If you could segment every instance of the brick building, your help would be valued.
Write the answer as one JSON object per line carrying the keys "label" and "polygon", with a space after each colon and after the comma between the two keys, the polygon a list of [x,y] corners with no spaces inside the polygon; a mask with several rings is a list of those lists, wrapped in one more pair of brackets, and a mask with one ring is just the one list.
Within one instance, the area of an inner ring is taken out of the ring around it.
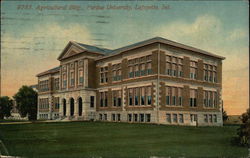
{"label": "brick building", "polygon": [[94,120],[109,121],[136,122],[187,125],[211,125],[218,126],[222,125],[222,101],[221,97],[222,93],[222,60],[226,58],[199,49],[188,46],[162,38],[158,37],[113,50],[105,49],[80,43],[70,41],[59,56],[60,66],[38,74],[38,119],[45,119]]}

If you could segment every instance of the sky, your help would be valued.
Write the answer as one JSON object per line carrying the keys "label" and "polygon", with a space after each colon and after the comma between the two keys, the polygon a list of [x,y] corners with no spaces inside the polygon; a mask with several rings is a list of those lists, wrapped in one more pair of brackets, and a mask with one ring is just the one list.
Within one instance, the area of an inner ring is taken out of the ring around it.
{"label": "sky", "polygon": [[106,48],[113,49],[158,36],[198,48],[226,57],[223,63],[223,93],[224,109],[231,115],[237,115],[245,112],[249,105],[249,23],[248,19],[249,3],[245,0],[240,1],[56,1],[1,1],[1,52],[2,80],[1,85],[2,95],[13,96],[22,85],[30,85],[37,84],[36,74],[59,65],[57,58],[69,41],[74,41]]}

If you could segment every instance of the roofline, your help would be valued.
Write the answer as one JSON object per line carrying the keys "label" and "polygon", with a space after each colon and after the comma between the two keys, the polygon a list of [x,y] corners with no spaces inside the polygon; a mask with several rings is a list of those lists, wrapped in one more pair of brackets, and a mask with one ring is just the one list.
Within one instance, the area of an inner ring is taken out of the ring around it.
{"label": "roofline", "polygon": [[[54,68],[58,68],[58,70],[54,70],[50,72],[49,73],[50,70],[45,71],[40,73],[36,75],[36,77],[40,77],[45,75],[52,74],[59,72],[60,72],[60,68],[59,70],[60,66]],[[53,69],[53,68],[52,67],[52,69]]]}
{"label": "roofline", "polygon": [[[144,41],[147,43],[143,43],[143,40],[141,44],[137,45],[136,45],[132,47],[125,46],[117,49],[116,50],[120,49],[124,49],[123,50],[113,53],[112,53],[109,55],[104,56],[97,59],[95,61],[105,59],[110,57],[118,55],[124,52],[138,48],[155,43],[160,43],[164,44],[169,45],[180,48],[193,51],[204,55],[213,57],[218,58],[222,60],[226,59],[225,57],[214,54],[203,50],[186,45],[176,42],[162,38],[158,37],[158,39],[156,38],[151,39]],[[129,48],[124,48],[127,47]]]}
{"label": "roofline", "polygon": [[[83,52],[87,51],[88,52],[94,53],[102,55],[106,55],[104,53],[96,52],[94,52],[87,50],[76,42],[74,41],[69,41],[65,48],[63,50],[60,54],[58,58],[56,59],[60,61],[62,60],[63,55],[63,54],[68,46],[71,44],[72,44],[82,49],[83,50],[85,50]],[[67,59],[65,58],[63,58],[63,59]],[[66,57],[68,58],[70,57]]]}

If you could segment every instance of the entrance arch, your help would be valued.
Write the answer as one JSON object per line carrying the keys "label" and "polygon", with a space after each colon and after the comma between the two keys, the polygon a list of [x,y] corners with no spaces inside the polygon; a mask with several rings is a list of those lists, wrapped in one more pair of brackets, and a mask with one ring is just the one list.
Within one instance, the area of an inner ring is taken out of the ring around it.
{"label": "entrance arch", "polygon": [[72,98],[70,98],[70,116],[73,116],[74,114],[74,99]]}
{"label": "entrance arch", "polygon": [[66,99],[64,99],[62,100],[63,104],[63,116],[66,116]]}
{"label": "entrance arch", "polygon": [[78,99],[78,113],[79,111],[78,115],[81,116],[82,116],[82,98],[80,96]]}

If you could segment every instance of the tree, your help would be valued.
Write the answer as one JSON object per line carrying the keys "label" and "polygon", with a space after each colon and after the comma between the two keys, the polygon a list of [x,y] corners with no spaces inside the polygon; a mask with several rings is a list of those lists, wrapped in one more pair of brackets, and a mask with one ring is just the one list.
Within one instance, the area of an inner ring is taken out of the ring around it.
{"label": "tree", "polygon": [[4,97],[0,97],[0,119],[4,119],[4,117],[8,117],[11,116],[11,112],[10,114],[13,104],[12,100],[7,96],[2,96]]}
{"label": "tree", "polygon": [[38,96],[36,91],[34,91],[31,87],[27,86],[22,86],[19,90],[13,97],[16,101],[17,105],[17,109],[18,109],[21,116],[22,117],[24,117],[28,115],[28,119],[31,120],[36,120],[37,112],[37,96]]}
{"label": "tree", "polygon": [[225,112],[223,108],[222,110],[223,117],[223,121],[224,123],[227,119],[228,121],[228,116],[226,110]]}
{"label": "tree", "polygon": [[241,145],[245,146],[249,146],[250,148],[250,109],[248,109],[247,112],[243,113],[241,117],[242,123],[243,123],[238,130],[239,141]]}

